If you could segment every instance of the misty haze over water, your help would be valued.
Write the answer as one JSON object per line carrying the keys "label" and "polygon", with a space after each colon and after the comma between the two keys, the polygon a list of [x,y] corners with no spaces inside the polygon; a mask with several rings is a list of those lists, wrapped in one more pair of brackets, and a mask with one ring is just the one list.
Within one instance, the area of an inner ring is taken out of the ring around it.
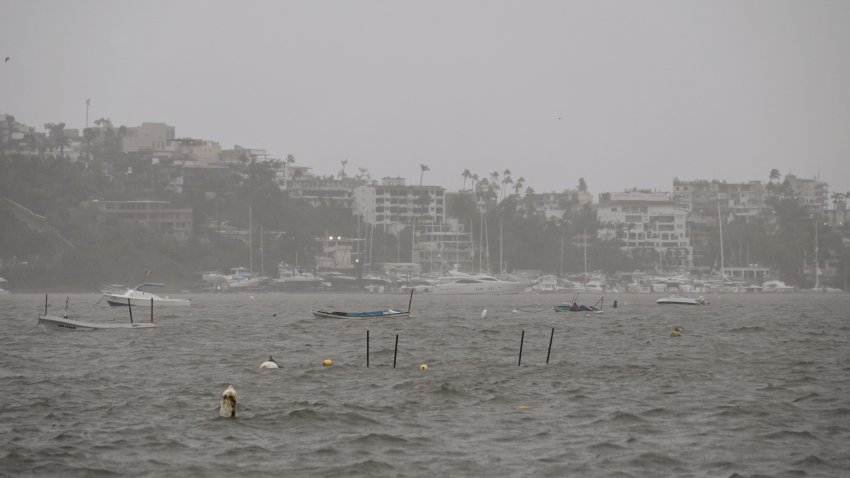
{"label": "misty haze over water", "polygon": [[[502,1],[241,2],[156,0],[147,2],[0,0],[0,279],[1,475],[596,476],[843,476],[850,467],[850,369],[847,279],[850,262],[850,2]],[[149,328],[67,332],[35,325],[44,311],[60,324],[126,325],[133,320],[125,307],[110,307],[104,286],[123,299],[137,292],[136,322]],[[315,310],[368,313],[407,308],[412,299],[410,318],[316,319]],[[239,392],[238,414],[234,419],[218,416],[222,393],[230,384]],[[152,292],[188,307],[153,305]],[[659,297],[706,305],[660,306]],[[570,304],[599,307],[598,313],[569,312]],[[258,369],[272,355],[283,368]],[[498,286],[522,293],[491,294]]]}

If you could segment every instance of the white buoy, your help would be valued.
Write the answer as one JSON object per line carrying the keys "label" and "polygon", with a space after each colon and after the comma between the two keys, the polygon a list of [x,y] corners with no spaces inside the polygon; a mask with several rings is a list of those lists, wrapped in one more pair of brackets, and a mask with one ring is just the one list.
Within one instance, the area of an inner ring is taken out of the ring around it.
{"label": "white buoy", "polygon": [[488,309],[484,309],[481,314],[481,318],[484,319],[486,319],[488,311],[486,310]]}
{"label": "white buoy", "polygon": [[261,369],[275,369],[280,368],[278,363],[273,359],[271,355],[270,354],[268,361],[263,362],[260,366]]}
{"label": "white buoy", "polygon": [[237,392],[230,384],[227,389],[223,392],[220,407],[220,417],[236,417],[237,399]]}

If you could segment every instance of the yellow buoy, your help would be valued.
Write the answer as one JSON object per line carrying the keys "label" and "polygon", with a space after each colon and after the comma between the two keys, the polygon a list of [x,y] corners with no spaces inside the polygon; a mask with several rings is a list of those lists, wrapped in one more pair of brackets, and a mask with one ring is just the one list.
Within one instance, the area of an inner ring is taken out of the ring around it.
{"label": "yellow buoy", "polygon": [[322,362],[323,366],[332,366],[333,364],[333,360],[329,359],[326,359]]}
{"label": "yellow buoy", "polygon": [[421,364],[419,368],[424,371],[429,369],[429,366],[426,364]]}

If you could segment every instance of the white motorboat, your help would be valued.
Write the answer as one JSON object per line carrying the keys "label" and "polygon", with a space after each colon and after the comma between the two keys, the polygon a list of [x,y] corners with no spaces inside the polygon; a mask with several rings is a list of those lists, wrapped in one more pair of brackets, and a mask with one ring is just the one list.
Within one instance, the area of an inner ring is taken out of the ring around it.
{"label": "white motorboat", "polygon": [[797,291],[795,287],[786,285],[784,282],[777,280],[771,280],[763,283],[762,286],[763,287],[762,292],[771,293],[788,293]]}
{"label": "white motorboat", "polygon": [[294,267],[289,265],[282,261],[278,266],[279,278],[271,280],[270,285],[271,288],[286,291],[294,291],[315,290],[322,286],[323,279],[313,272],[296,266]]}
{"label": "white motorboat", "polygon": [[656,299],[656,304],[663,305],[707,305],[708,303],[704,297],[702,296],[696,298],[679,296],[673,296],[662,298]]}
{"label": "white motorboat", "polygon": [[167,296],[161,296],[145,291],[144,288],[149,287],[163,287],[165,284],[157,283],[143,283],[122,292],[112,289],[103,290],[102,292],[107,301],[110,306],[128,306],[128,299],[133,306],[149,306],[152,298],[155,304],[159,306],[187,306],[191,305],[191,300],[185,299],[171,298]]}
{"label": "white motorboat", "polygon": [[521,292],[531,285],[525,282],[517,282],[501,280],[489,275],[483,274],[473,274],[453,273],[440,280],[437,284],[430,288],[430,292],[434,294],[452,295],[469,294],[500,294],[517,293]]}

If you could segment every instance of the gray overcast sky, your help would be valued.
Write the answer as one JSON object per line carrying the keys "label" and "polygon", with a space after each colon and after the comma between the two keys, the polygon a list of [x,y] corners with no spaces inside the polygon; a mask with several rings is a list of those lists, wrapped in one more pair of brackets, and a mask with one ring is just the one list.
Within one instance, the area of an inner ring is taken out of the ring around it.
{"label": "gray overcast sky", "polygon": [[838,191],[850,190],[850,1],[383,1],[222,2],[156,1],[0,1],[0,56],[13,58],[0,66],[0,110],[34,126],[63,121],[70,127],[84,126],[86,98],[92,98],[91,118],[108,117],[118,126],[158,120],[177,126],[177,135],[216,140],[227,148],[237,145],[267,149],[275,156],[295,155],[298,162],[326,175],[338,171],[341,159],[349,159],[348,171],[366,167],[374,177],[399,174],[417,183],[420,162],[431,166],[424,182],[458,188],[464,168],[483,175],[509,168],[538,191],[572,188],[583,175],[594,193],[635,186],[670,190],[673,178],[767,179],[771,167],[811,178],[818,173]]}

